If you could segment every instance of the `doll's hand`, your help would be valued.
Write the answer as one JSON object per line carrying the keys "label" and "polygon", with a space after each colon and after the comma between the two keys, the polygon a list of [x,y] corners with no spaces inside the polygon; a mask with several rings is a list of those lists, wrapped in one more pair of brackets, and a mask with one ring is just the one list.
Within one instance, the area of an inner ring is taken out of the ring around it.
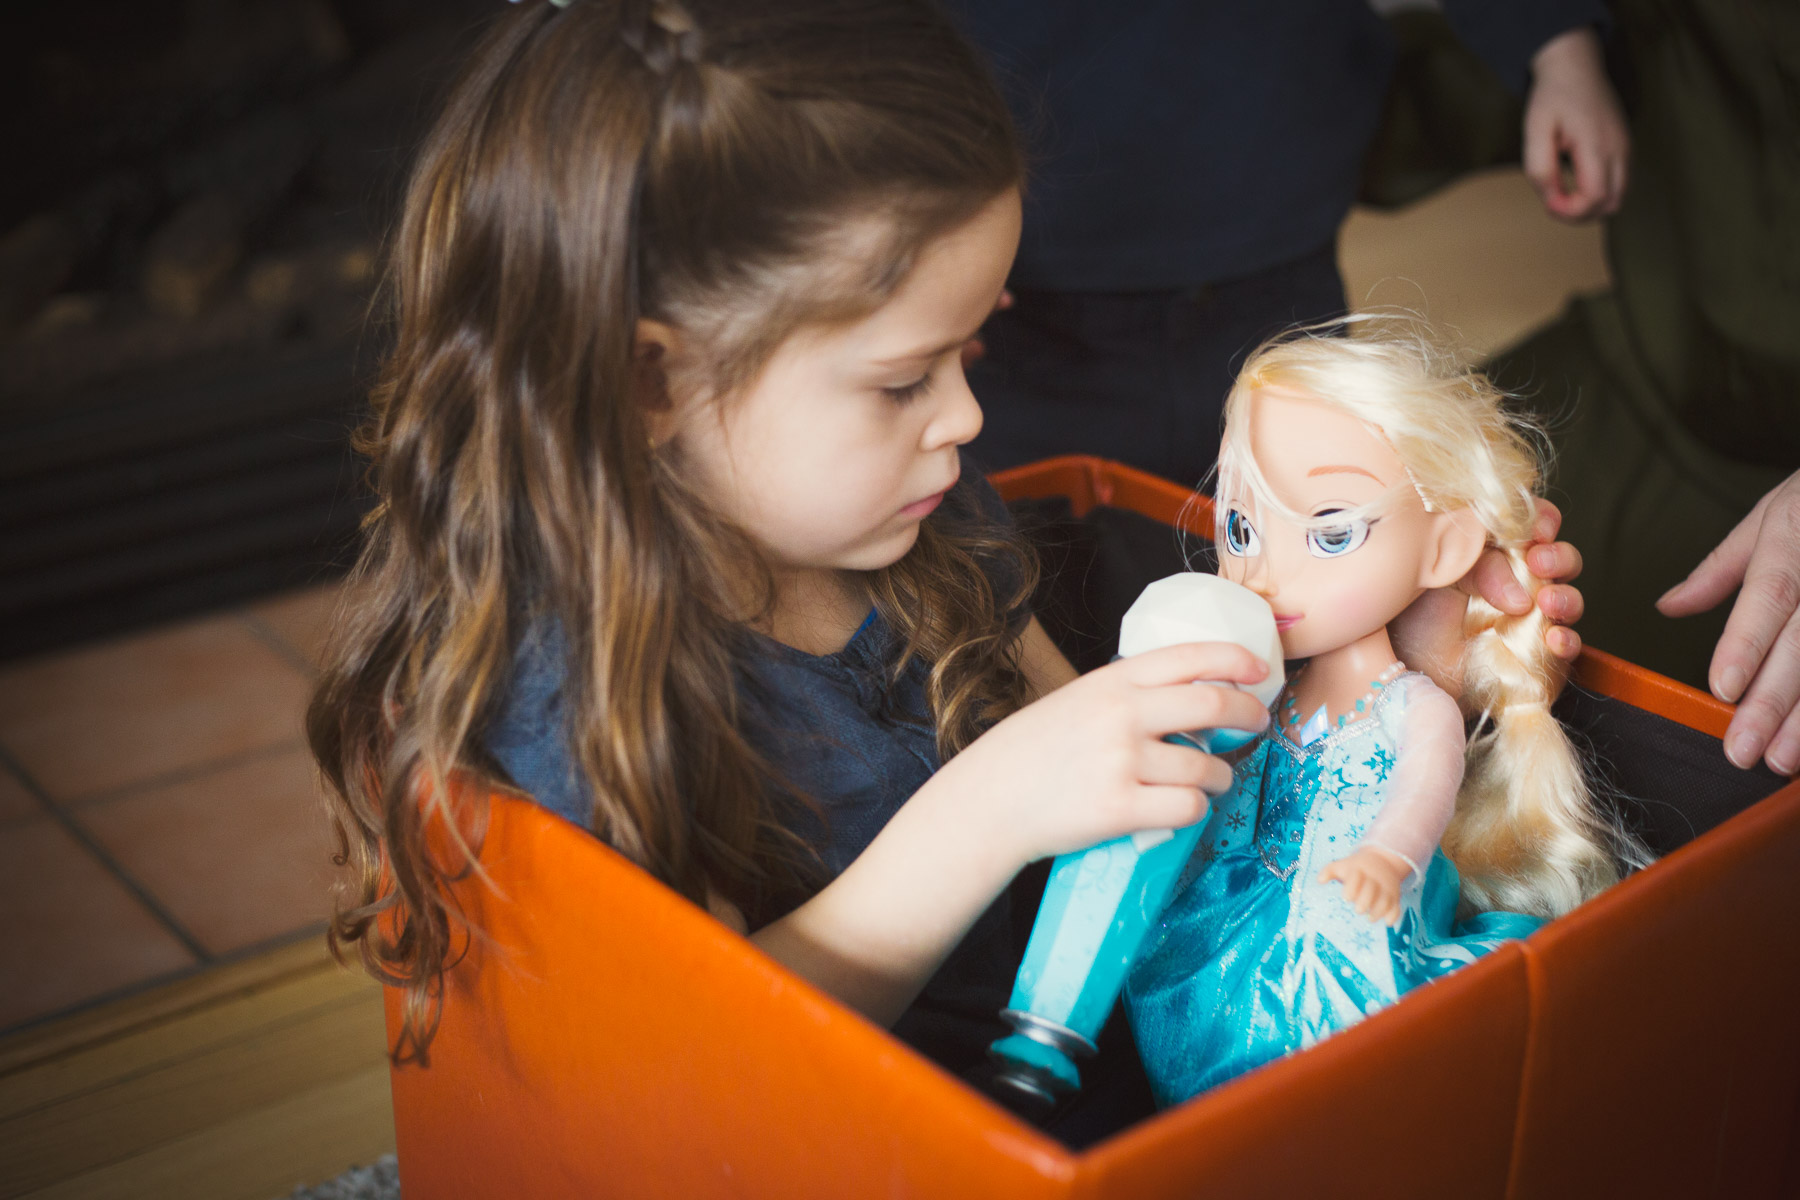
{"label": "doll's hand", "polygon": [[[1479,596],[1501,611],[1517,616],[1529,612],[1534,601],[1515,577],[1504,554],[1490,548],[1456,587],[1427,591],[1389,625],[1396,654],[1409,665],[1425,674],[1453,697],[1461,697],[1462,624],[1468,596]],[[1533,544],[1526,553],[1527,566],[1546,584],[1538,590],[1535,603],[1551,621],[1544,634],[1546,645],[1557,658],[1570,663],[1580,655],[1581,639],[1568,625],[1580,619],[1585,607],[1581,592],[1569,583],[1581,573],[1583,559],[1573,544],[1553,540],[1560,527],[1561,512],[1547,500],[1539,499]]]}
{"label": "doll's hand", "polygon": [[1750,768],[1764,752],[1769,769],[1786,776],[1800,768],[1800,589],[1800,473],[1770,491],[1688,577],[1656,602],[1665,616],[1678,617],[1710,610],[1742,585],[1709,668],[1711,690],[1722,700],[1739,703],[1725,738],[1726,757],[1740,768]]}
{"label": "doll's hand", "polygon": [[1374,921],[1397,925],[1400,918],[1400,891],[1413,868],[1397,855],[1382,848],[1364,845],[1346,857],[1330,864],[1319,874],[1319,883],[1338,881],[1343,883],[1345,898],[1359,913]]}
{"label": "doll's hand", "polygon": [[[1523,128],[1525,172],[1536,185],[1548,213],[1571,222],[1616,213],[1626,191],[1629,157],[1629,132],[1618,100],[1606,76],[1599,39],[1593,29],[1584,26],[1564,33],[1544,44],[1532,60],[1533,82],[1527,102]],[[1565,190],[1563,158],[1566,154],[1573,177],[1573,190]]]}
{"label": "doll's hand", "polygon": [[1035,859],[1083,848],[1129,832],[1189,825],[1205,817],[1208,793],[1219,794],[1231,786],[1231,768],[1216,756],[1161,740],[1168,734],[1206,728],[1233,728],[1257,733],[1268,726],[1268,711],[1250,694],[1230,687],[1192,686],[1195,680],[1253,683],[1265,678],[1268,667],[1243,647],[1221,643],[1190,643],[1157,649],[1114,662],[1066,684],[1001,721],[954,758],[918,793],[953,796],[956,821],[1008,857],[1013,870]]}

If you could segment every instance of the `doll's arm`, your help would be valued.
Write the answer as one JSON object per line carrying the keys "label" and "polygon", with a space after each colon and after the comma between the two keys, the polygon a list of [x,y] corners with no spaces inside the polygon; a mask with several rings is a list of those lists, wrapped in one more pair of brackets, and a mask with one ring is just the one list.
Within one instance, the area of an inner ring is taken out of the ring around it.
{"label": "doll's arm", "polygon": [[1407,689],[1404,720],[1394,739],[1397,749],[1385,785],[1385,800],[1358,847],[1352,853],[1321,871],[1320,882],[1342,882],[1347,900],[1371,920],[1398,921],[1400,895],[1409,879],[1425,871],[1452,815],[1463,772],[1465,747],[1462,717],[1454,699],[1424,678],[1409,675],[1399,686]]}
{"label": "doll's arm", "polygon": [[1410,675],[1402,681],[1407,701],[1385,800],[1363,839],[1363,844],[1383,848],[1410,861],[1414,869],[1422,872],[1438,845],[1453,814],[1464,771],[1466,747],[1463,719],[1456,701],[1429,680]]}

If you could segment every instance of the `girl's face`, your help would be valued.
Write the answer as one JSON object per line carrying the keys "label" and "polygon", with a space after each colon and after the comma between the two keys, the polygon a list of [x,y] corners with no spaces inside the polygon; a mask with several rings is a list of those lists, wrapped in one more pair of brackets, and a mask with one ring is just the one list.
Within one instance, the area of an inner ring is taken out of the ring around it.
{"label": "girl's face", "polygon": [[1244,488],[1222,491],[1216,501],[1226,515],[1218,548],[1220,574],[1265,596],[1273,609],[1286,658],[1307,658],[1346,646],[1385,626],[1426,589],[1456,581],[1462,572],[1444,558],[1448,550],[1460,559],[1460,531],[1442,514],[1428,514],[1394,450],[1358,421],[1300,393],[1260,388],[1249,396],[1249,449],[1275,498],[1292,512],[1313,517],[1386,499],[1379,517],[1314,531],[1276,512],[1266,512]]}
{"label": "girl's face", "polygon": [[779,573],[878,569],[893,564],[914,545],[920,524],[960,475],[959,448],[978,434],[983,416],[964,378],[960,352],[995,306],[1016,249],[1020,228],[1020,196],[1010,190],[989,203],[967,222],[926,245],[907,278],[886,303],[866,318],[835,326],[804,329],[786,339],[754,382],[723,401],[677,412],[676,427],[684,461],[709,500],[756,539]]}

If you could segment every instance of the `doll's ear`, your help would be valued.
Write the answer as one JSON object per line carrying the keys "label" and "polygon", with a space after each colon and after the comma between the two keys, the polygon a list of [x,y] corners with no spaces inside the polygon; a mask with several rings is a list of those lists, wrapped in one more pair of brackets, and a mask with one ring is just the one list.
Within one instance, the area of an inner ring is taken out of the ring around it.
{"label": "doll's ear", "polygon": [[1427,590],[1455,585],[1473,568],[1486,545],[1488,532],[1471,509],[1463,508],[1430,515],[1431,524],[1421,561],[1419,585]]}

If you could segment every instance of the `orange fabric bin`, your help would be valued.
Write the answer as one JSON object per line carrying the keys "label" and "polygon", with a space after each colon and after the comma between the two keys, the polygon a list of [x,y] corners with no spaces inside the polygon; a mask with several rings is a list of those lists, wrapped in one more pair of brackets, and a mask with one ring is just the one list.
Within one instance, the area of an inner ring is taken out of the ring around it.
{"label": "orange fabric bin", "polygon": [[[795,976],[580,830],[525,801],[494,795],[481,866],[455,889],[475,934],[450,975],[429,1067],[396,1067],[393,1091],[403,1193],[409,1198],[535,1196],[1289,1197],[1771,1196],[1800,1194],[1800,1025],[1785,1010],[1800,991],[1800,787],[1727,767],[1716,744],[1731,710],[1703,694],[1590,649],[1560,714],[1588,735],[1668,842],[1682,841],[1685,826],[1718,823],[1595,901],[1323,1043],[1130,1127],[1079,1154],[1037,1131]],[[1097,458],[1062,458],[995,476],[1008,500],[1061,503],[1077,522],[1104,508],[1210,533],[1210,511],[1185,488]],[[398,1029],[398,994],[388,993],[389,1031]]]}

